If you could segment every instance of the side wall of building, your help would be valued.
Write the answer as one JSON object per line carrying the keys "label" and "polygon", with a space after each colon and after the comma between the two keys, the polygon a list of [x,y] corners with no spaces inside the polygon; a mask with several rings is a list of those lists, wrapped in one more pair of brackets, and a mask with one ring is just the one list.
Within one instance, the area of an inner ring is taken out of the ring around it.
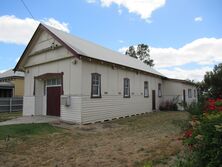
{"label": "side wall of building", "polygon": [[[170,80],[164,80],[163,83],[163,102],[168,101],[172,101],[174,99],[178,99],[178,102],[181,103],[184,99],[183,91],[185,90],[185,100],[188,105],[195,101],[197,101],[197,91],[196,87],[190,84],[186,84],[181,82]],[[191,97],[188,96],[188,92],[189,88],[191,91]],[[179,110],[183,110],[183,108],[180,104],[179,106],[178,104]],[[196,92],[196,96],[194,95],[195,90]]]}
{"label": "side wall of building", "polygon": [[11,81],[15,86],[14,90],[14,94],[12,95],[17,96],[23,96],[24,94],[24,78],[17,78]]}
{"label": "side wall of building", "polygon": [[[110,65],[105,65],[92,62],[83,61],[82,66],[82,123],[94,122],[106,120],[110,119],[138,114],[152,111],[152,90],[156,90],[156,109],[158,109],[159,104],[163,97],[158,97],[158,83],[162,84],[162,79],[150,75],[146,75],[129,70],[126,69],[114,68]],[[91,73],[99,73],[101,76],[101,98],[91,98]],[[130,78],[130,98],[123,98],[123,78]],[[149,98],[144,97],[144,81],[149,81]]]}

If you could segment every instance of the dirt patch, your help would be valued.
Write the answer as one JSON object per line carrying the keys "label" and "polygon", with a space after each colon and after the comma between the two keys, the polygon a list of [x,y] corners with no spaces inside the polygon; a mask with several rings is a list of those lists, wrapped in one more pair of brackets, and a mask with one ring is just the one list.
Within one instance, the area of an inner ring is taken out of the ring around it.
{"label": "dirt patch", "polygon": [[140,116],[131,117],[124,119],[101,123],[85,125],[77,125],[57,124],[56,126],[65,128],[62,132],[40,136],[29,137],[24,139],[14,139],[10,141],[0,141],[0,166],[10,167],[15,166],[31,166],[35,167],[44,166],[68,166],[73,167],[77,166],[81,167],[90,166],[109,166],[113,167],[136,166],[142,166],[144,162],[151,161],[153,162],[154,166],[169,166],[171,159],[183,149],[181,141],[177,140],[180,134],[180,127],[174,124],[174,120],[183,120],[187,119],[187,113],[179,112],[162,112],[158,113],[147,114]]}
{"label": "dirt patch", "polygon": [[21,117],[22,116],[22,112],[2,112],[4,113],[0,113],[0,122],[6,121],[9,120],[14,119],[18,117]]}

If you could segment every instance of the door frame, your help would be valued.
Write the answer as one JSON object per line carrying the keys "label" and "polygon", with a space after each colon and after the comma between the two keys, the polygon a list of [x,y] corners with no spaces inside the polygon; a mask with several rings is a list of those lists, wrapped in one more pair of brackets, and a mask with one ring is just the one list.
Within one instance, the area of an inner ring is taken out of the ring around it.
{"label": "door frame", "polygon": [[152,90],[152,110],[156,110],[156,90]]}

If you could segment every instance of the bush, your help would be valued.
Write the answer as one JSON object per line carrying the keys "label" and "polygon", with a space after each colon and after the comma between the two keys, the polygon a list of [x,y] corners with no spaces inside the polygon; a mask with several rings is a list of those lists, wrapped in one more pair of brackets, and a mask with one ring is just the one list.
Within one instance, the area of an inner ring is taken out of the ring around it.
{"label": "bush", "polygon": [[160,103],[159,110],[162,111],[178,111],[178,105],[177,107],[178,101],[179,96],[178,96],[176,97],[171,100],[167,100]]}
{"label": "bush", "polygon": [[[203,105],[197,104],[193,104],[189,109],[189,111],[192,115],[189,129],[186,130],[183,137],[184,144],[187,145],[190,151],[185,158],[182,158],[177,164],[178,167],[187,166],[186,164],[197,167],[217,167],[221,166],[222,162],[222,107],[222,99],[210,99]],[[189,160],[192,159],[192,161]]]}

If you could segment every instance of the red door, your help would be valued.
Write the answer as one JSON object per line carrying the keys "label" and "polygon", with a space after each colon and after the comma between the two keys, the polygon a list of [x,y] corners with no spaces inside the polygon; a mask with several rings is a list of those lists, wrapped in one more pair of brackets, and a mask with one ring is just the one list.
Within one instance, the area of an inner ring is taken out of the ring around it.
{"label": "red door", "polygon": [[152,90],[152,110],[156,110],[156,95],[155,90]]}
{"label": "red door", "polygon": [[61,87],[47,87],[47,115],[56,116],[60,116],[60,99],[61,91]]}

